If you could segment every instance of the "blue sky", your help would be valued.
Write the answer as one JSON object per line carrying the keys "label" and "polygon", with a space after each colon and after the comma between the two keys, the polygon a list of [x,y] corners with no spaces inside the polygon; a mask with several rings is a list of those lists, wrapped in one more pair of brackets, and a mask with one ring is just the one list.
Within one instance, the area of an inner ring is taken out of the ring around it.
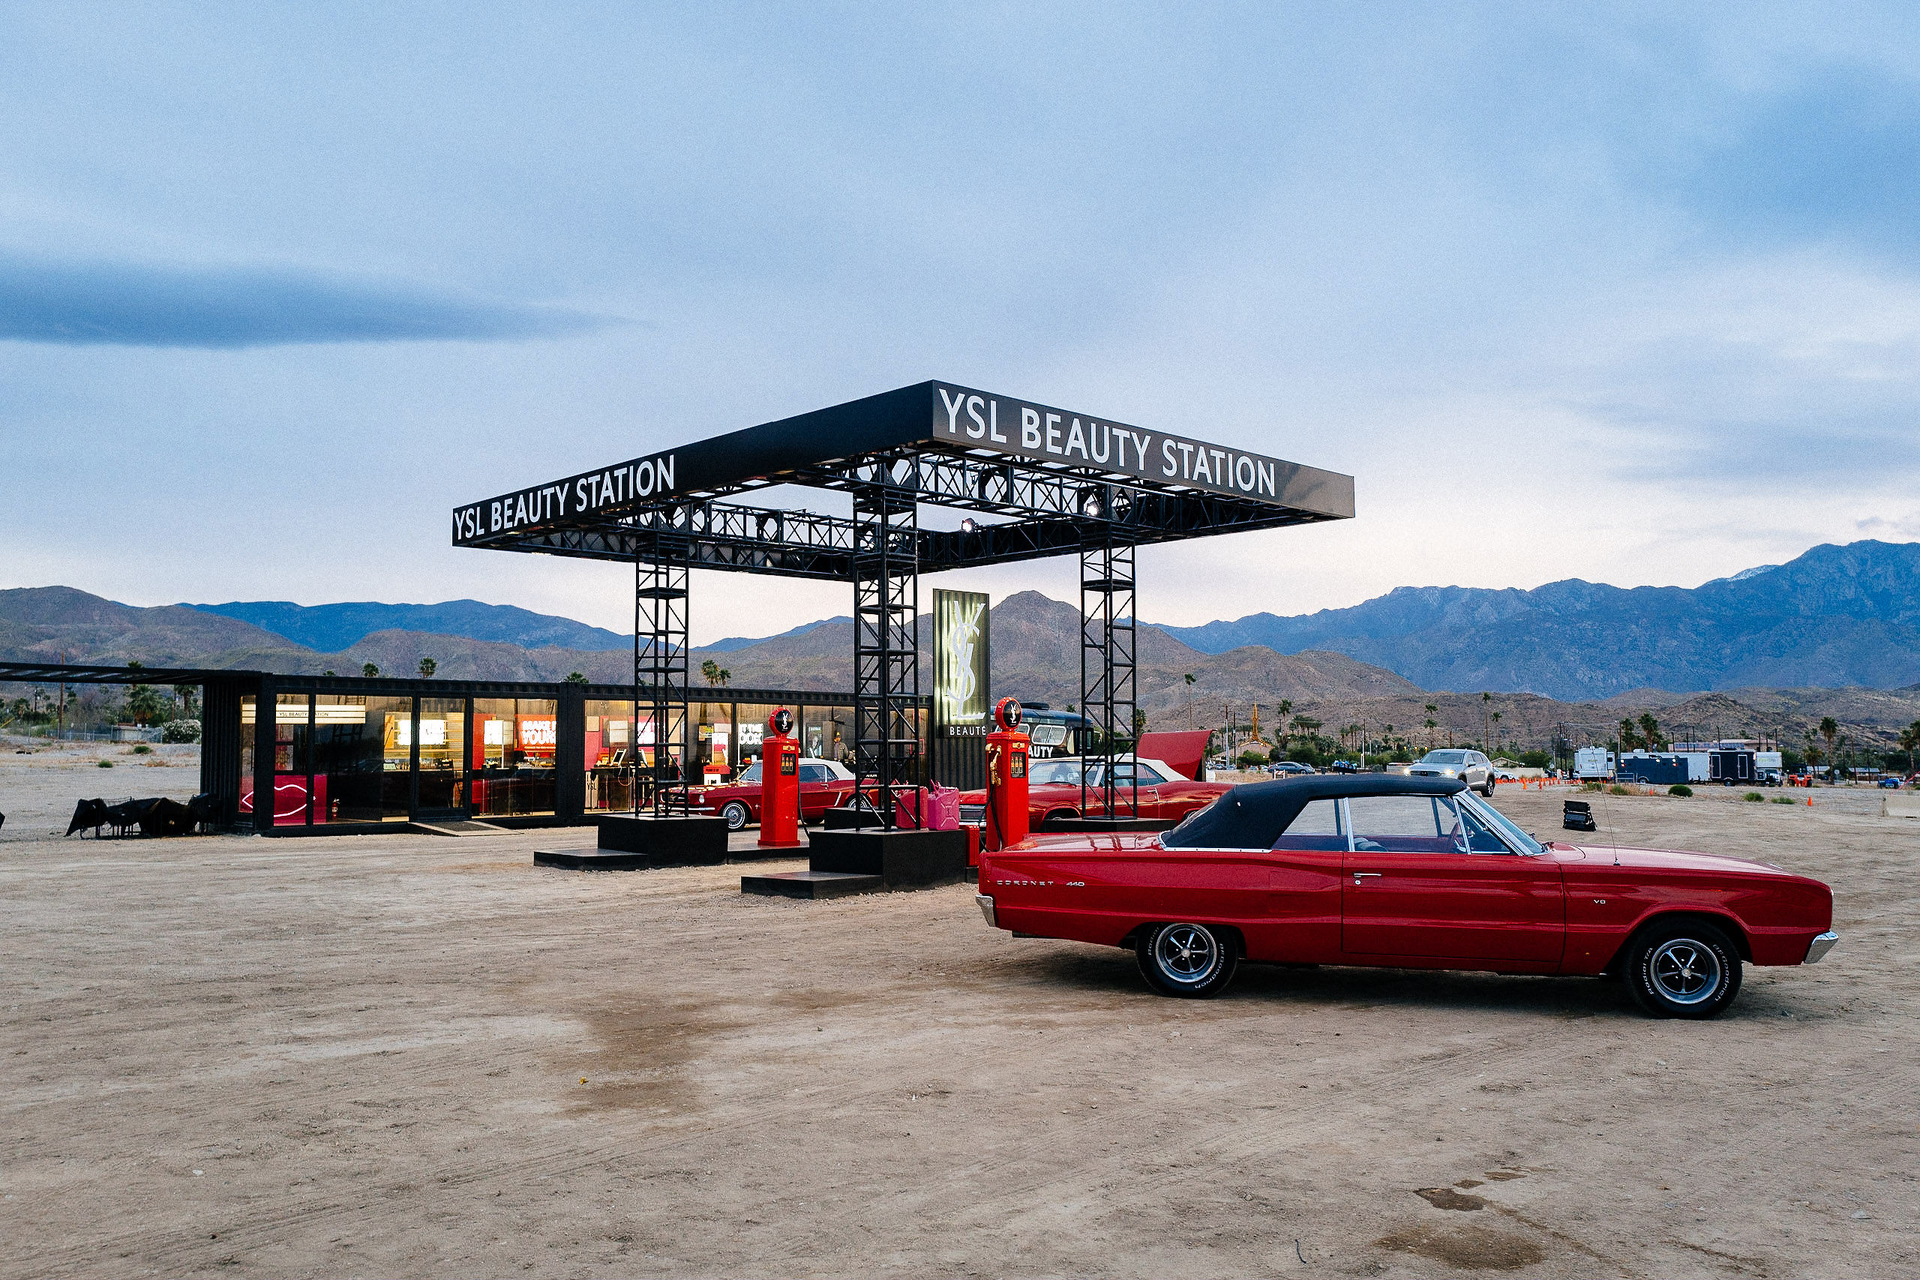
{"label": "blue sky", "polygon": [[[0,481],[0,587],[64,583],[135,603],[244,599],[428,601],[472,595],[622,628],[631,606],[618,568],[451,549],[446,514],[460,501],[935,376],[1355,474],[1357,520],[1143,552],[1142,614],[1169,623],[1347,605],[1399,585],[1533,586],[1562,577],[1689,585],[1831,541],[1920,539],[1920,33],[1912,7],[1684,6],[794,7],[0,6]],[[716,576],[697,587],[695,637],[765,633],[848,609],[841,587]],[[1073,567],[1063,560],[966,575],[968,585],[1071,596]]]}

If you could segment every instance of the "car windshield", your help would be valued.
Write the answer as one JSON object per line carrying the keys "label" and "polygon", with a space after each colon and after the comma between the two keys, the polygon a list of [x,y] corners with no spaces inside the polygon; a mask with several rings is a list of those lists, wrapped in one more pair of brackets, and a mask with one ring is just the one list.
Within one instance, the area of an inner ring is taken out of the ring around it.
{"label": "car windshield", "polygon": [[1058,761],[1031,762],[1029,766],[1029,785],[1080,785],[1083,766],[1080,760],[1062,760]]}
{"label": "car windshield", "polygon": [[1461,805],[1479,817],[1503,837],[1515,848],[1525,853],[1536,855],[1544,853],[1544,847],[1530,835],[1525,832],[1498,810],[1465,792],[1455,798]]}
{"label": "car windshield", "polygon": [[753,765],[749,766],[734,782],[743,784],[756,783],[760,782],[761,768],[760,763],[756,761]]}
{"label": "car windshield", "polygon": [[1428,752],[1422,759],[1420,763],[1426,764],[1453,765],[1463,764],[1467,762],[1467,752],[1461,751],[1443,750]]}

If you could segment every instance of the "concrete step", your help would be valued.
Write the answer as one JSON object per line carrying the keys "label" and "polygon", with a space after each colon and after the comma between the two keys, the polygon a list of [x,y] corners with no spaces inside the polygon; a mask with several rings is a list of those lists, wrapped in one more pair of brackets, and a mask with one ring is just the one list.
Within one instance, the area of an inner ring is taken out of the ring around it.
{"label": "concrete step", "polygon": [[741,877],[742,893],[809,899],[821,899],[884,891],[886,886],[883,876],[839,872],[795,871]]}
{"label": "concrete step", "polygon": [[653,864],[648,853],[592,848],[537,850],[533,856],[534,865],[581,871],[609,871],[646,869]]}
{"label": "concrete step", "polygon": [[475,820],[449,819],[430,821],[416,821],[409,824],[414,830],[429,834],[453,837],[464,837],[508,834],[508,829],[499,826]]}

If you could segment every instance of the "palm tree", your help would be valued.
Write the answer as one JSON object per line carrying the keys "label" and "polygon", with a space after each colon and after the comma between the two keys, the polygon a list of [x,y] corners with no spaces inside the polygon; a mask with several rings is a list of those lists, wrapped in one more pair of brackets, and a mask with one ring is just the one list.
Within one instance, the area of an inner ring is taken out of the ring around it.
{"label": "palm tree", "polygon": [[1915,772],[1915,753],[1920,747],[1920,720],[1917,720],[1900,732],[1898,741],[1900,747],[1909,754],[1909,774]]}
{"label": "palm tree", "polygon": [[1489,744],[1491,740],[1491,725],[1489,711],[1491,696],[1490,692],[1482,691],[1483,711],[1483,746]]}
{"label": "palm tree", "polygon": [[1491,727],[1493,731],[1497,731],[1500,722],[1503,714],[1499,711],[1492,711],[1490,714]]}
{"label": "palm tree", "polygon": [[377,678],[379,675],[379,669],[376,664],[371,662],[363,663],[362,672],[364,678]]}
{"label": "palm tree", "polygon": [[1429,752],[1434,748],[1434,730],[1437,726],[1437,721],[1433,718],[1437,710],[1437,704],[1428,703],[1424,705],[1427,716],[1424,727],[1428,730],[1429,744]]}
{"label": "palm tree", "polygon": [[710,658],[703,661],[701,665],[702,674],[710,686],[717,686],[726,684],[731,678],[730,670],[720,667],[716,661]]}
{"label": "palm tree", "polygon": [[1837,723],[1833,717],[1827,716],[1822,718],[1818,726],[1819,732],[1827,741],[1827,755],[1830,765],[1833,763],[1835,754],[1834,750],[1838,729]]}
{"label": "palm tree", "polygon": [[420,676],[424,679],[432,677],[437,667],[437,662],[432,657],[422,657],[419,661],[418,668]]}
{"label": "palm tree", "polygon": [[1195,673],[1189,672],[1184,675],[1186,690],[1187,707],[1189,714],[1189,730],[1196,729],[1193,705],[1193,687],[1196,682]]}

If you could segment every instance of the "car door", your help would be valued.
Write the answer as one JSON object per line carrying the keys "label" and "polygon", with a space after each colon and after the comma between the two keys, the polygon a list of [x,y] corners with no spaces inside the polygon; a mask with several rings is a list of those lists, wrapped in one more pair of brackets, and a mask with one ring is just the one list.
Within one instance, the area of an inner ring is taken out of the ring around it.
{"label": "car door", "polygon": [[1339,959],[1343,868],[1347,845],[1338,799],[1322,798],[1309,801],[1275,840],[1267,856],[1267,900],[1258,920],[1244,928],[1250,959],[1304,963],[1335,962]]}
{"label": "car door", "polygon": [[1564,946],[1565,920],[1564,886],[1557,862],[1517,854],[1447,797],[1407,795],[1355,796],[1346,801],[1351,842],[1342,877],[1341,951],[1348,955],[1489,961],[1558,962]]}
{"label": "car door", "polygon": [[[1159,793],[1153,782],[1159,775],[1149,767],[1140,765],[1138,775],[1133,761],[1119,761],[1114,764],[1113,810],[1116,816],[1158,817]],[[1086,799],[1087,816],[1106,815],[1106,795],[1103,783],[1104,765],[1090,770]]]}

